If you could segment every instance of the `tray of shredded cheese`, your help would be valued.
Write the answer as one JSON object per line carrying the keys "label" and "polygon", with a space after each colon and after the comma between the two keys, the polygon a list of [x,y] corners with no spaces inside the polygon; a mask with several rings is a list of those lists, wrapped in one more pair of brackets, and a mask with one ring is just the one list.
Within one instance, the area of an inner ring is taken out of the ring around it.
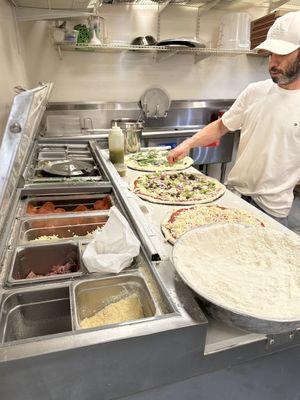
{"label": "tray of shredded cheese", "polygon": [[81,239],[92,238],[95,231],[100,230],[106,223],[108,219],[108,215],[78,216],[66,217],[61,216],[57,217],[31,218],[22,219],[19,235],[19,242],[21,245],[26,244],[38,244],[42,242],[76,239]]}
{"label": "tray of shredded cheese", "polygon": [[154,301],[143,278],[136,273],[132,273],[109,277],[94,279],[82,280],[72,284],[71,297],[71,310],[74,329],[104,328],[112,325],[129,324],[145,319],[153,318],[156,313],[156,306]]}

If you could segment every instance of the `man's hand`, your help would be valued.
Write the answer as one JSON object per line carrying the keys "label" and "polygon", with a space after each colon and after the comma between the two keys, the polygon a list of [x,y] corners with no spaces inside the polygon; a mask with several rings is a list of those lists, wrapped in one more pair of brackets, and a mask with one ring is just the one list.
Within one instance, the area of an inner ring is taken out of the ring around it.
{"label": "man's hand", "polygon": [[189,154],[190,147],[189,147],[188,143],[184,142],[183,142],[178,146],[169,152],[168,156],[167,157],[169,163],[172,164],[179,160],[180,160]]}

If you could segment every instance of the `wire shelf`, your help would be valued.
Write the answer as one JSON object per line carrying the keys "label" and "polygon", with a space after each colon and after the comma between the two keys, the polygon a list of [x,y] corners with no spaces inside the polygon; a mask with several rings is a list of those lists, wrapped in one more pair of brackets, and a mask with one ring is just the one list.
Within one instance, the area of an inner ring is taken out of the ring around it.
{"label": "wire shelf", "polygon": [[18,7],[38,8],[43,9],[56,10],[54,9],[69,10],[83,10],[87,11],[87,8],[91,0],[34,0],[13,0],[14,4]]}
{"label": "wire shelf", "polygon": [[[58,10],[86,10],[90,3],[90,0],[10,0],[18,7],[27,7],[32,8],[37,7],[41,9]],[[174,6],[201,7],[207,6],[210,4],[214,3],[214,0],[103,0],[103,4],[115,4],[134,5],[151,6],[155,5],[164,6],[169,4]],[[265,0],[219,0],[216,5],[213,5],[213,8],[232,9],[243,9],[249,7],[269,3]]]}
{"label": "wire shelf", "polygon": [[209,6],[211,5],[211,8],[237,10],[241,9],[241,10],[266,3],[266,0],[221,0],[217,1],[211,0],[103,0],[103,4],[117,4],[136,5],[149,6],[158,5],[163,6],[163,5],[192,7],[199,8]]}
{"label": "wire shelf", "polygon": [[105,44],[99,45],[79,44],[64,42],[60,43],[54,43],[63,51],[76,51],[74,50],[107,52],[112,51],[129,51],[152,52],[173,52],[179,53],[219,55],[229,55],[252,54],[256,54],[256,51],[251,50],[235,49],[206,48],[194,48],[179,46],[151,46],[116,44]]}

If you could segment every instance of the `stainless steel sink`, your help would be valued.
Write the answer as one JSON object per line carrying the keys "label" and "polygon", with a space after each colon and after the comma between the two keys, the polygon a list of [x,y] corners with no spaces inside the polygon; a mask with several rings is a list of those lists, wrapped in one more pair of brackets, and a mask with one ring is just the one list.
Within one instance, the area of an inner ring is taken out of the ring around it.
{"label": "stainless steel sink", "polygon": [[0,336],[2,344],[14,341],[67,332],[72,330],[72,326],[70,308],[69,291],[69,287],[61,287],[45,289],[13,292],[5,295],[1,305],[0,316]]}

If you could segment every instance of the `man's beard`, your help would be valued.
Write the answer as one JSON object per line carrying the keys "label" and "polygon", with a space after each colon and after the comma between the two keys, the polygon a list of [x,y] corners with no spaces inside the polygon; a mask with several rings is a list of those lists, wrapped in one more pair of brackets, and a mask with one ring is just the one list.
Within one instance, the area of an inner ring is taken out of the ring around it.
{"label": "man's beard", "polygon": [[285,70],[277,69],[276,67],[272,67],[269,71],[270,73],[272,72],[279,73],[282,75],[272,77],[272,75],[271,74],[271,79],[276,83],[278,84],[287,85],[295,81],[300,75],[300,56],[298,56],[296,60],[288,66]]}

